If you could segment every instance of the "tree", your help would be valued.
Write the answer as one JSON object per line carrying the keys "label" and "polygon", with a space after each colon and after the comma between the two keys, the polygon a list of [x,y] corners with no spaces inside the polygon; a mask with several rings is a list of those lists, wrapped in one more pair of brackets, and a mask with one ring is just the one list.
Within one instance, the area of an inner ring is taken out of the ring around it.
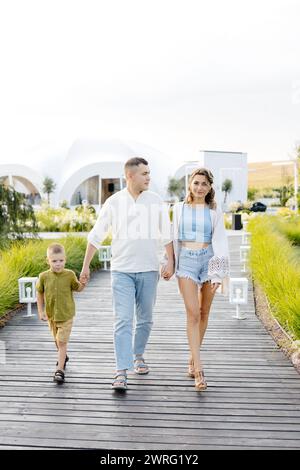
{"label": "tree", "polygon": [[37,229],[36,220],[33,209],[23,193],[18,192],[13,189],[2,184],[0,184],[0,237],[1,241],[8,237],[12,239],[22,239],[24,232],[35,232]]}
{"label": "tree", "polygon": [[176,196],[180,199],[182,197],[184,190],[184,183],[182,179],[170,178],[169,179],[168,188],[168,192],[172,198],[172,196]]}
{"label": "tree", "polygon": [[247,199],[250,201],[254,201],[259,190],[258,189],[253,187],[249,187],[248,190],[247,195]]}
{"label": "tree", "polygon": [[222,185],[222,191],[225,192],[224,201],[224,203],[226,203],[227,195],[231,192],[233,185],[231,180],[229,179],[225,179]]}
{"label": "tree", "polygon": [[287,185],[283,185],[278,188],[275,188],[276,192],[277,191],[280,201],[280,205],[283,207],[285,207],[286,203],[294,194],[294,189],[292,184],[285,184]]}
{"label": "tree", "polygon": [[50,203],[50,194],[53,193],[56,187],[56,185],[52,179],[46,176],[43,182],[43,191],[46,195],[47,193],[47,199],[49,205]]}

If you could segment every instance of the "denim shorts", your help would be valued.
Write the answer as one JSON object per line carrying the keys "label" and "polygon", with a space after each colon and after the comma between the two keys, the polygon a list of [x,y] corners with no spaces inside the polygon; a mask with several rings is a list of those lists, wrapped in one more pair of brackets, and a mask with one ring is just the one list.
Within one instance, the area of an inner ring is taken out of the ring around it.
{"label": "denim shorts", "polygon": [[211,243],[208,247],[197,250],[192,250],[186,247],[182,247],[179,256],[178,267],[176,271],[176,277],[181,278],[190,279],[196,283],[197,285],[201,285],[205,282],[209,281],[208,274],[208,265],[209,261],[214,255]]}

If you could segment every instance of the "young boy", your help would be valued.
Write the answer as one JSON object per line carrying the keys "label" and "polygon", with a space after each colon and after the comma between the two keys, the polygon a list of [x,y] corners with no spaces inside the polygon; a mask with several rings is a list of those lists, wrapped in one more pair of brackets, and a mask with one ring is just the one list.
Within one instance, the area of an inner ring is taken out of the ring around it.
{"label": "young boy", "polygon": [[72,327],[73,319],[75,312],[75,305],[73,297],[73,291],[81,292],[86,285],[86,281],[79,282],[74,272],[65,268],[66,258],[64,247],[56,243],[52,243],[47,250],[47,261],[50,267],[48,271],[43,272],[39,275],[39,279],[36,286],[37,294],[37,301],[38,313],[40,320],[47,321],[54,338],[58,353],[57,369],[54,375],[54,380],[58,383],[64,382],[66,364],[69,359],[67,355],[67,347]]}

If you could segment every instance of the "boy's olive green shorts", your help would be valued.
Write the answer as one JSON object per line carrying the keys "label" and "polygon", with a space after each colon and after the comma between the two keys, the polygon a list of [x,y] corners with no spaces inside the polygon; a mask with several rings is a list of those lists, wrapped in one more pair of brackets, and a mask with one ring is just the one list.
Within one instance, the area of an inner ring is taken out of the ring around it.
{"label": "boy's olive green shorts", "polygon": [[59,322],[49,319],[48,320],[49,327],[52,334],[56,342],[68,343],[70,336],[72,328],[73,322],[73,318],[70,319],[70,320]]}

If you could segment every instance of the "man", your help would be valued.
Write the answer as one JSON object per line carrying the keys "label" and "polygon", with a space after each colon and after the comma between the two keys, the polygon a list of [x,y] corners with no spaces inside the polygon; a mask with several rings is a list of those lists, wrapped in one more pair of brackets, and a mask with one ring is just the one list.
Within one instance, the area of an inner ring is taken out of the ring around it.
{"label": "man", "polygon": [[[113,308],[115,317],[114,330],[114,342],[116,365],[116,372],[112,385],[112,389],[123,390],[127,389],[127,371],[133,368],[137,374],[147,374],[150,370],[143,357],[152,326],[152,313],[155,301],[157,285],[159,277],[159,263],[158,254],[160,246],[159,239],[164,239],[167,261],[163,271],[163,277],[167,280],[174,274],[174,253],[170,233],[170,223],[167,210],[159,195],[148,190],[150,179],[150,172],[148,162],[142,158],[132,158],[126,162],[124,169],[127,187],[108,198],[100,211],[96,224],[88,236],[88,243],[80,279],[89,280],[89,266],[95,252],[110,231],[112,236],[112,249],[111,272],[113,303]],[[136,318],[135,332],[133,341],[133,324],[134,310]]]}

